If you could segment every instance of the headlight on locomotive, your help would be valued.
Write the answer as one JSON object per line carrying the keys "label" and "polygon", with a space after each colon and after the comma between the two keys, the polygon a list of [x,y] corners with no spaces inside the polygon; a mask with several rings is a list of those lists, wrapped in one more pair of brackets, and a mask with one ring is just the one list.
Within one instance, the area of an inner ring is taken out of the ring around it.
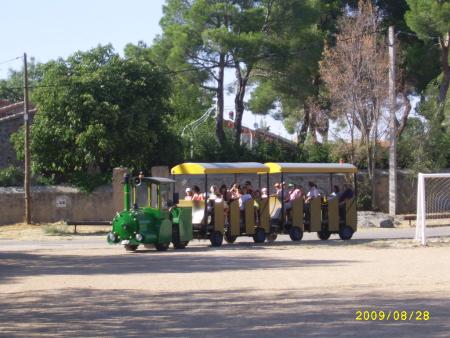
{"label": "headlight on locomotive", "polygon": [[135,239],[140,242],[143,240],[143,235],[139,233],[138,232],[135,236]]}
{"label": "headlight on locomotive", "polygon": [[119,238],[118,237],[115,233],[111,232],[110,232],[107,237],[108,242],[111,243],[117,243],[119,242]]}

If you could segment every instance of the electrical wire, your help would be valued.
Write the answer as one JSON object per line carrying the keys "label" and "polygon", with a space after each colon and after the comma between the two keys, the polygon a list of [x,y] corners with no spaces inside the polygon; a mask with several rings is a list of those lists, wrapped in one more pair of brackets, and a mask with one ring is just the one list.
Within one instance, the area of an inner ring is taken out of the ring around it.
{"label": "electrical wire", "polygon": [[1,60],[0,65],[12,62],[13,61],[23,58],[23,56],[19,56],[8,60],[2,61]]}

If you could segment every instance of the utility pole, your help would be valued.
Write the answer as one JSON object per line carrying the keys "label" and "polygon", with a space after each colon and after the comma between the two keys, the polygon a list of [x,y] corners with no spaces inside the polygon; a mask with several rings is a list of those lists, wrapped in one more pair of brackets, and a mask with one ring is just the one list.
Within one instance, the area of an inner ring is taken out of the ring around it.
{"label": "utility pole", "polygon": [[396,215],[397,191],[397,162],[396,153],[397,133],[396,118],[395,114],[396,110],[396,61],[395,38],[394,26],[390,26],[388,31],[389,55],[389,87],[390,133],[389,163],[389,213],[392,217]]}
{"label": "utility pole", "polygon": [[24,102],[23,100],[24,108],[24,151],[25,155],[24,172],[24,181],[25,203],[25,223],[30,225],[31,221],[31,207],[30,184],[30,163],[29,140],[29,120],[28,93],[28,80],[27,59],[27,55],[28,54],[24,53],[24,76],[23,80],[24,86]]}

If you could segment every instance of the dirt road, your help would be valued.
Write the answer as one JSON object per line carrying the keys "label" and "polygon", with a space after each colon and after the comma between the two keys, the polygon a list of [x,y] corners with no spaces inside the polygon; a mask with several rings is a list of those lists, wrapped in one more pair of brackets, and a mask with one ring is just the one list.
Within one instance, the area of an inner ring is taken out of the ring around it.
{"label": "dirt road", "polygon": [[[100,245],[96,238],[88,239],[79,247],[46,247],[26,249],[22,246],[9,245],[0,247],[0,336],[119,336],[185,337],[202,336],[226,337],[245,336],[270,336],[287,337],[310,336],[324,337],[335,336],[376,337],[386,336],[409,337],[448,337],[450,329],[450,244],[448,240],[436,240],[428,247],[414,247],[409,240],[391,240],[383,241],[361,240],[348,243],[335,240],[320,244],[316,241],[308,241],[300,245],[285,241],[263,245],[239,243],[218,249],[209,248],[206,242],[194,242],[187,250],[162,253],[141,250],[133,254],[125,253],[121,247]],[[430,311],[430,320],[382,321],[356,321],[357,310],[409,311]]]}

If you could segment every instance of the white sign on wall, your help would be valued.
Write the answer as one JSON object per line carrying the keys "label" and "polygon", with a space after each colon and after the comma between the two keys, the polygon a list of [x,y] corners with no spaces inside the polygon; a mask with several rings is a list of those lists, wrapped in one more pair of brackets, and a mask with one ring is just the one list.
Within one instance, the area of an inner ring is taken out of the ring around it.
{"label": "white sign on wall", "polygon": [[56,199],[56,207],[59,208],[66,208],[67,206],[67,197],[65,196],[57,196]]}

